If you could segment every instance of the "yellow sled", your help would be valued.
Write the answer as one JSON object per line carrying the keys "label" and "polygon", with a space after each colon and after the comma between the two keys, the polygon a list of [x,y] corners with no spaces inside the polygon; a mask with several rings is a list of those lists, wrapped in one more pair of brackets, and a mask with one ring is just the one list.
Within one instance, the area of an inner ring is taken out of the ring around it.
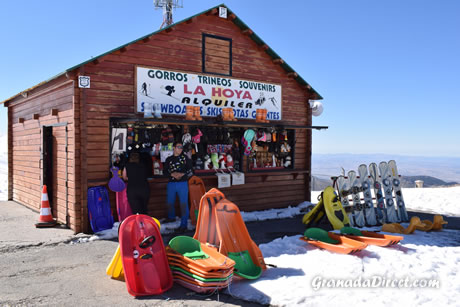
{"label": "yellow sled", "polygon": [[333,229],[337,230],[341,229],[346,226],[350,226],[350,222],[348,216],[345,211],[333,187],[327,186],[321,194],[320,200],[317,204],[311,211],[304,215],[301,222],[309,228],[319,223],[323,218],[326,215],[329,222],[333,228]]}
{"label": "yellow sled", "polygon": [[[119,244],[109,264],[106,269],[106,274],[112,278],[117,280],[124,281],[124,273],[122,263],[120,248]],[[155,218],[153,218],[154,220],[157,224],[160,230],[160,222]]]}
{"label": "yellow sled", "polygon": [[428,220],[423,220],[422,223],[426,226],[417,226],[416,228],[417,230],[426,231],[438,230],[442,230],[443,225],[448,224],[448,222],[446,221],[444,221],[443,217],[440,215],[435,215],[432,222]]}
{"label": "yellow sled", "polygon": [[112,278],[117,280],[124,281],[124,275],[120,251],[120,247],[119,244],[112,259],[110,263],[106,269],[106,274]]}
{"label": "yellow sled", "polygon": [[411,218],[408,228],[404,228],[401,224],[397,223],[385,224],[382,227],[381,231],[386,232],[396,233],[407,234],[411,234],[417,229],[420,227],[425,227],[427,226],[423,223],[422,223],[419,217],[415,216]]}

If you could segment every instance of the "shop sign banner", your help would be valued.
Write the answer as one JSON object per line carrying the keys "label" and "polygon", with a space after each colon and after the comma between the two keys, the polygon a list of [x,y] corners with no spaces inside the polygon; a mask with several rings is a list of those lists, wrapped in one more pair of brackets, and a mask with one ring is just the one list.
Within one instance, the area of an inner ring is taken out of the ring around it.
{"label": "shop sign banner", "polygon": [[254,81],[242,80],[219,76],[194,74],[183,72],[170,71],[152,68],[137,67],[136,74],[136,82],[137,112],[144,112],[145,108],[154,108],[157,104],[161,109],[161,113],[166,114],[185,115],[185,106],[201,106],[201,116],[215,117],[222,113],[222,108],[233,108],[235,118],[246,119],[256,119],[256,109],[267,109],[267,120],[282,120],[282,87],[279,85]]}

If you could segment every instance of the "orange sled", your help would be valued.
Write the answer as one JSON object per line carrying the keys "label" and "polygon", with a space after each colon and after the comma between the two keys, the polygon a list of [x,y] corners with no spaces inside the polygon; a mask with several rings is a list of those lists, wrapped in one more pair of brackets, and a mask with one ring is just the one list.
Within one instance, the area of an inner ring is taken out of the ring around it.
{"label": "orange sled", "polygon": [[217,189],[213,188],[203,195],[200,201],[199,215],[197,221],[196,229],[193,238],[203,243],[208,243],[217,247],[220,245],[220,241],[217,232],[216,228],[215,207],[217,203],[221,200],[225,198],[225,195]]}
{"label": "orange sled", "polygon": [[224,270],[206,271],[202,270],[198,267],[197,267],[192,264],[186,264],[174,257],[168,257],[168,261],[170,266],[174,266],[180,268],[189,272],[192,274],[199,276],[203,278],[224,278],[228,277],[233,274],[233,269]]}
{"label": "orange sled", "polygon": [[320,248],[325,249],[332,252],[344,254],[352,254],[360,251],[366,248],[367,244],[342,236],[329,232],[323,230],[318,228],[310,228],[305,231],[304,237],[299,238],[308,243]]}
{"label": "orange sled", "polygon": [[398,243],[405,238],[400,236],[381,234],[374,232],[368,231],[364,231],[349,227],[345,227],[341,229],[341,234],[348,238],[365,243],[369,245],[374,245],[384,247],[393,245]]}
{"label": "orange sled", "polygon": [[227,270],[231,269],[235,266],[235,262],[231,259],[218,252],[216,249],[209,247],[202,243],[190,237],[184,236],[177,236],[170,241],[166,249],[168,259],[173,258],[186,264],[190,264],[199,269],[206,272],[220,270]]}
{"label": "orange sled", "polygon": [[213,292],[220,289],[226,288],[228,286],[210,287],[202,287],[188,282],[178,278],[174,278],[174,282],[180,284],[180,285],[193,291],[199,293],[208,293]]}
{"label": "orange sled", "polygon": [[231,258],[235,261],[235,274],[247,279],[254,279],[258,278],[266,267],[261,251],[258,247],[252,240],[249,234],[238,207],[227,199],[223,199],[216,204],[215,211],[217,222],[217,231],[221,241],[220,244],[219,252]]}
{"label": "orange sled", "polygon": [[189,194],[190,212],[191,223],[196,226],[198,214],[199,211],[200,201],[202,197],[206,192],[204,183],[202,179],[196,176],[192,176],[188,181]]}

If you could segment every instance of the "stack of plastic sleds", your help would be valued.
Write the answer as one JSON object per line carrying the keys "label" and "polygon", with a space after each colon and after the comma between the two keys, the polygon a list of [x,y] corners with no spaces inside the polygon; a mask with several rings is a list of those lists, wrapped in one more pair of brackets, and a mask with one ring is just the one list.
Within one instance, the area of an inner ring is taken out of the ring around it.
{"label": "stack of plastic sleds", "polygon": [[199,213],[196,230],[194,238],[203,243],[207,243],[217,247],[219,252],[227,256],[235,261],[235,274],[246,279],[258,279],[266,267],[263,256],[259,248],[252,240],[248,232],[238,207],[233,203],[226,199],[223,193],[216,189],[211,189],[201,198]]}
{"label": "stack of plastic sleds", "polygon": [[175,282],[187,288],[199,293],[207,293],[228,287],[232,279],[235,262],[231,259],[219,253],[216,249],[187,236],[177,236],[170,241],[166,249],[168,260],[173,276]]}

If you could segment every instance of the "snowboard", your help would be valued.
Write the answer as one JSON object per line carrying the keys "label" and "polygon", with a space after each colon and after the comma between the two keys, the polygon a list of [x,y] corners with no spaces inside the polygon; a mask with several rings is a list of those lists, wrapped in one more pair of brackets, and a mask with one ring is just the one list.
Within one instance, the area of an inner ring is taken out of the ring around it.
{"label": "snowboard", "polygon": [[364,227],[366,223],[365,217],[364,208],[363,204],[361,202],[360,191],[362,190],[360,182],[360,180],[358,179],[355,171],[352,170],[348,172],[349,185],[351,188],[352,197],[353,201],[353,205],[354,213],[353,211],[355,225],[358,227]]}
{"label": "snowboard", "polygon": [[338,193],[343,207],[347,213],[349,218],[350,224],[350,225],[354,226],[354,220],[352,211],[352,206],[349,201],[348,197],[349,193],[349,189],[348,180],[342,175],[338,177],[337,176],[336,182]]}
{"label": "snowboard", "polygon": [[399,222],[398,214],[397,214],[392,194],[392,185],[390,171],[387,162],[379,162],[379,169],[383,187],[387,216],[387,223],[395,223]]}
{"label": "snowboard", "polygon": [[388,167],[389,167],[394,191],[397,208],[397,210],[399,217],[402,222],[408,222],[409,220],[405,204],[403,197],[401,188],[401,184],[395,160],[390,160],[388,163]]}
{"label": "snowboard", "polygon": [[376,163],[371,163],[369,166],[369,172],[371,180],[371,184],[372,184],[374,190],[374,194],[376,198],[376,208],[375,206],[376,215],[377,219],[380,224],[383,224],[387,222],[385,203],[385,199],[384,198],[382,189],[382,185],[379,178],[378,172],[378,168]]}
{"label": "snowboard", "polygon": [[358,172],[361,185],[363,190],[364,198],[364,210],[365,218],[367,225],[372,226],[377,225],[377,220],[375,212],[372,198],[371,185],[368,175],[367,164],[361,164],[358,168]]}

